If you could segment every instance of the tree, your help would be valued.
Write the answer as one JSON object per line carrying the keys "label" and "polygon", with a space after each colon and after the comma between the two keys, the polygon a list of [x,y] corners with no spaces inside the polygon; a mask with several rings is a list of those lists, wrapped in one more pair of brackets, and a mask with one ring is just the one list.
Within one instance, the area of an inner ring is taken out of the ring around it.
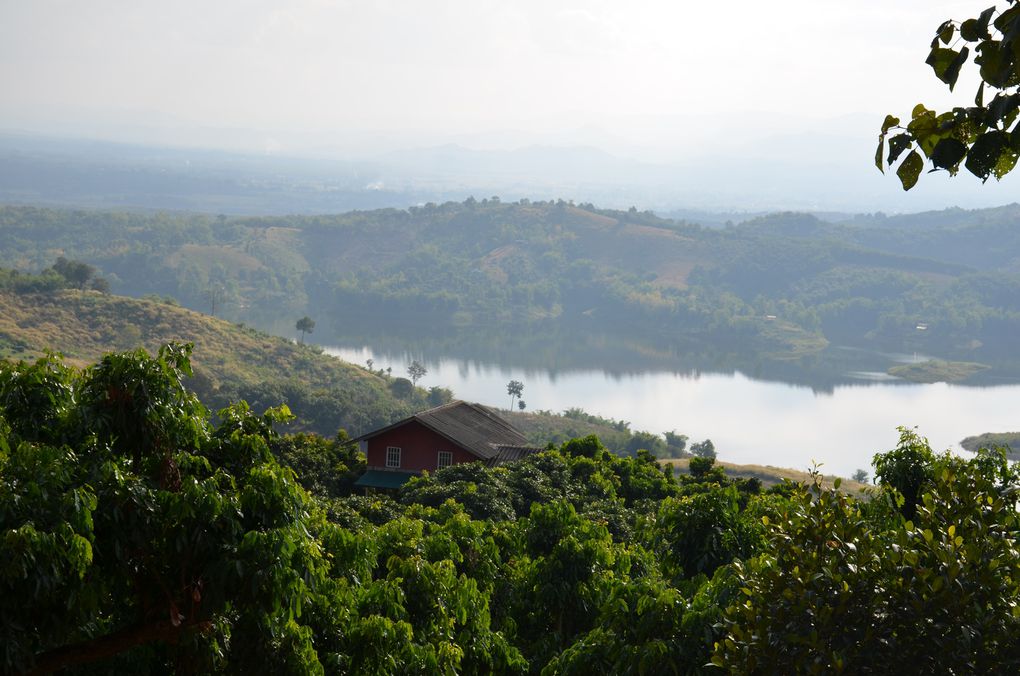
{"label": "tree", "polygon": [[521,396],[525,385],[521,382],[516,380],[510,380],[507,386],[507,394],[511,396],[510,407],[512,411],[515,399]]}
{"label": "tree", "polygon": [[522,399],[518,400],[517,404],[520,411],[524,411],[526,408],[526,402]]}
{"label": "tree", "polygon": [[61,256],[57,260],[51,268],[63,277],[70,284],[79,289],[85,289],[94,276],[96,271],[95,267],[79,261],[69,260]]}
{"label": "tree", "polygon": [[0,568],[0,646],[0,672],[44,673],[105,661],[96,672],[156,673],[182,669],[195,673],[217,671],[225,662],[238,669],[266,660],[265,666],[284,662],[313,671],[318,667],[309,630],[298,625],[302,604],[323,579],[328,565],[312,533],[319,527],[310,521],[311,503],[289,470],[278,465],[269,450],[273,423],[289,417],[286,407],[255,416],[244,403],[222,410],[214,428],[205,409],[182,384],[190,372],[190,345],[167,345],[154,358],[142,351],[107,356],[91,368],[78,372],[50,355],[31,364],[0,364],[0,531],[4,539]]}
{"label": "tree", "polygon": [[705,439],[704,441],[691,444],[690,450],[693,455],[703,458],[708,458],[715,459],[717,456],[713,442],[709,439]]}
{"label": "tree", "polygon": [[677,457],[681,456],[685,453],[688,440],[688,435],[678,434],[674,430],[673,430],[662,433],[666,441],[667,448]]}
{"label": "tree", "polygon": [[106,279],[101,277],[92,278],[90,285],[92,289],[101,293],[106,294],[110,294],[110,282]]}
{"label": "tree", "polygon": [[869,483],[869,474],[866,470],[862,469],[858,469],[853,472],[851,479],[855,481],[861,483]]}
{"label": "tree", "polygon": [[426,375],[427,371],[426,367],[416,360],[413,360],[407,367],[407,372],[410,377],[412,384],[416,385],[417,381]]}
{"label": "tree", "polygon": [[450,389],[437,386],[433,386],[429,388],[427,397],[428,403],[432,406],[438,406],[449,403],[453,400],[453,393]]}
{"label": "tree", "polygon": [[[732,673],[1015,673],[1020,667],[1016,638],[1020,625],[1015,609],[1020,590],[1020,569],[1017,500],[1020,495],[1020,477],[1001,451],[982,451],[972,460],[943,455],[941,469],[927,482],[913,518],[903,519],[889,503],[900,497],[895,489],[884,487],[866,506],[840,490],[823,488],[817,473],[811,487],[796,486],[791,501],[777,517],[762,520],[769,530],[769,546],[756,557],[732,564],[740,592],[725,612],[724,635],[716,641],[712,662]],[[925,441],[904,430],[900,446],[917,446],[921,457],[932,453]]]}
{"label": "tree", "polygon": [[217,307],[226,301],[228,297],[227,291],[220,283],[211,284],[204,290],[203,295],[204,299],[210,304],[210,315],[215,317]]}
{"label": "tree", "polygon": [[296,322],[296,329],[301,332],[300,342],[303,344],[304,337],[306,333],[308,334],[312,333],[315,327],[315,321],[308,316],[304,316]]}
{"label": "tree", "polygon": [[390,385],[391,392],[397,397],[401,399],[408,399],[414,394],[414,385],[409,379],[397,377],[399,378],[394,379]]}
{"label": "tree", "polygon": [[912,111],[910,121],[903,127],[899,118],[887,115],[882,125],[875,160],[877,167],[884,172],[886,162],[891,167],[906,152],[896,171],[905,191],[916,185],[927,158],[934,170],[944,170],[956,176],[961,165],[983,181],[994,175],[999,180],[1015,167],[1020,149],[1020,129],[1009,130],[1020,114],[1020,79],[1017,75],[1020,51],[1020,0],[1008,0],[1005,7],[991,6],[977,16],[963,21],[947,20],[937,28],[926,63],[931,66],[937,78],[953,89],[964,65],[971,61],[979,70],[980,82],[973,106],[955,108],[941,114],[918,103]]}

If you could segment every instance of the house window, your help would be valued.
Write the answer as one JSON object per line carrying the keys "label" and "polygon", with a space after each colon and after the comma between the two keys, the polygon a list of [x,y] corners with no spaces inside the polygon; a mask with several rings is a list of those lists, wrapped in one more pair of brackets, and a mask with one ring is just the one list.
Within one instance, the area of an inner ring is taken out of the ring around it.
{"label": "house window", "polygon": [[451,451],[438,451],[437,469],[440,469],[451,466],[453,463],[453,455]]}
{"label": "house window", "polygon": [[401,447],[393,447],[391,446],[386,448],[386,468],[399,468],[401,464]]}

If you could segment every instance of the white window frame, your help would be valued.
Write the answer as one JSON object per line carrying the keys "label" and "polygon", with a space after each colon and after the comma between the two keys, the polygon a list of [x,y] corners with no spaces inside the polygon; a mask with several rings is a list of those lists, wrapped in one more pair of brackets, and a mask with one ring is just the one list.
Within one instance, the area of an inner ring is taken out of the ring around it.
{"label": "white window frame", "polygon": [[402,452],[400,447],[388,446],[386,450],[385,466],[388,468],[400,468]]}
{"label": "white window frame", "polygon": [[[444,450],[439,450],[437,456],[437,470],[452,466],[453,462],[453,455],[452,451]],[[444,465],[444,457],[446,461]]]}

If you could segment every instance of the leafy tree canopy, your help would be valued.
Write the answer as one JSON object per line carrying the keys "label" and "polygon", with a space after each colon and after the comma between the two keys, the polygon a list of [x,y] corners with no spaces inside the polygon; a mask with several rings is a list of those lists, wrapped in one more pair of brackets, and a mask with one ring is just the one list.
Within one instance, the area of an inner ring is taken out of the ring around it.
{"label": "leafy tree canopy", "polygon": [[46,672],[132,653],[152,665],[177,663],[195,671],[211,670],[224,660],[264,667],[294,660],[313,670],[318,663],[307,655],[311,638],[294,623],[313,588],[322,580],[327,567],[311,531],[309,499],[289,471],[278,464],[268,450],[273,423],[290,416],[285,407],[256,416],[242,403],[219,412],[220,424],[213,426],[206,411],[181,383],[190,370],[190,345],[167,345],[153,358],[141,351],[109,356],[85,371],[73,370],[54,357],[0,367],[0,524],[4,554],[0,568],[0,634],[2,670]]}

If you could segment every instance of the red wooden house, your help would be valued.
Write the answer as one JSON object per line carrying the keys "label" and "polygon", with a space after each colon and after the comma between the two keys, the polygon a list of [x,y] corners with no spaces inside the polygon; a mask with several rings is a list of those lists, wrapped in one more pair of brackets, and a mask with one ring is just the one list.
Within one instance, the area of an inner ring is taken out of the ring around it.
{"label": "red wooden house", "polygon": [[362,487],[390,489],[397,488],[414,476],[426,471],[433,471],[455,464],[479,461],[491,466],[523,458],[542,449],[529,446],[526,438],[493,410],[481,405],[460,401],[455,402],[424,411],[386,427],[366,434],[357,439],[367,459],[368,470],[355,484]]}

